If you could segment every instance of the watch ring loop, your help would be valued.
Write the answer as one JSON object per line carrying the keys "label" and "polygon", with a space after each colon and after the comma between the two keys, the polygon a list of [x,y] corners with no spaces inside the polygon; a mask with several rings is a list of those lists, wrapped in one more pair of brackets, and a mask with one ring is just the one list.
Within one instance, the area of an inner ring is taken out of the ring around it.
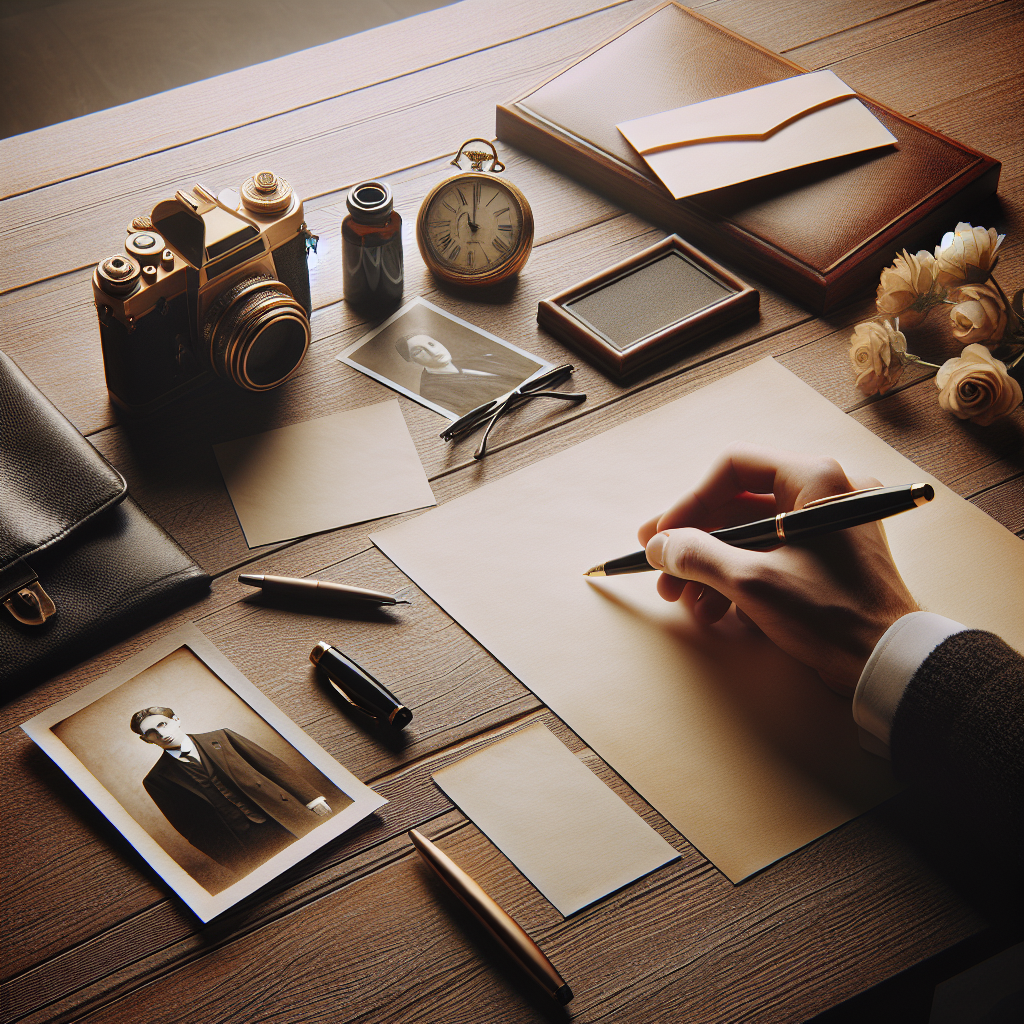
{"label": "watch ring loop", "polygon": [[[506,169],[505,165],[498,159],[496,149],[491,141],[481,138],[472,138],[464,142],[460,147],[455,157],[451,160],[451,164],[461,170],[460,160],[464,153],[471,162],[471,170],[480,172],[484,170],[483,164],[486,159],[492,161],[488,172],[496,174]],[[490,153],[466,149],[471,143],[481,143],[489,148]]]}

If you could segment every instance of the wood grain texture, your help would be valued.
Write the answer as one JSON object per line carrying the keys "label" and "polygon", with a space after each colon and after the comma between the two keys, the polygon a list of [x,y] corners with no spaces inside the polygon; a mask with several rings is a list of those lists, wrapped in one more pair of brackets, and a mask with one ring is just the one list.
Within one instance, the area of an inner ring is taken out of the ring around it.
{"label": "wood grain texture", "polygon": [[[813,71],[827,66],[842,78],[856,76],[856,88],[911,117],[943,93],[962,93],[965,85],[981,85],[1013,74],[1012,64],[1006,60],[1007,51],[1013,48],[1012,33],[1005,30],[1015,17],[1016,0],[940,0],[936,3],[914,5],[888,19],[872,22],[788,50],[787,56]],[[968,39],[989,51],[980,50],[977,64],[951,77],[935,58],[936,51],[953,53]],[[900,66],[900,75],[888,73],[896,61]]]}
{"label": "wood grain texture", "polygon": [[[613,7],[624,0],[598,5],[582,0],[554,0],[541,6],[526,0],[509,0],[496,7],[488,0],[464,0],[457,16],[459,31],[451,31],[453,16],[429,11],[412,22],[375,29],[208,80],[198,82],[80,118],[72,124],[56,125],[0,142],[0,180],[4,198],[178,146],[358,90],[518,38],[585,15],[602,6]],[[374,53],[373,61],[364,60],[367,53]]]}
{"label": "wood grain texture", "polygon": [[[478,832],[449,813],[426,829],[463,866],[533,935],[574,988],[572,1020],[633,1019],[640,1003],[644,1021],[735,1020],[750,1014],[766,985],[782,996],[759,1021],[802,1020],[810,1007],[833,1004],[849,993],[841,981],[844,965],[856,964],[862,976],[876,979],[939,946],[957,929],[978,923],[969,908],[948,904],[938,877],[915,862],[913,851],[892,836],[886,815],[867,815],[736,890],[682,842],[683,859],[565,922]],[[299,913],[273,914],[257,931],[231,930],[202,944],[184,936],[144,959],[150,984],[127,998],[148,997],[174,968],[175,1005],[147,999],[147,1020],[171,1022],[209,1012],[213,995],[219,1020],[294,1020],[296,991],[309,1019],[366,1020],[368,998],[392,1021],[561,1020],[532,991],[442,889],[433,885],[401,835],[349,863],[358,872],[342,873]],[[910,911],[920,924],[912,949],[897,950],[882,938],[881,923]],[[819,913],[807,904],[801,875],[814,872],[821,896],[835,904],[826,938]],[[129,1008],[125,1000],[97,1008],[88,1020],[120,1021]],[[636,914],[644,929],[619,929],[610,922]],[[93,987],[76,997],[90,1009],[104,999]],[[74,1020],[53,1008],[28,1020]],[[772,933],[784,928],[790,940],[785,951],[775,947]]]}
{"label": "wood grain texture", "polygon": [[[413,22],[365,32],[203,82],[195,83],[78,119],[72,127],[56,125],[22,135],[16,142],[0,139],[0,199],[123,163],[356,91],[473,53],[586,16],[596,10],[625,5],[628,0],[598,4],[584,0],[555,0],[542,6],[527,0],[509,0],[495,7],[492,0],[463,0],[457,16],[458,31],[449,30],[453,17],[428,11]],[[752,10],[746,0],[692,0],[689,6],[779,52],[822,34],[834,34],[915,5],[912,0],[873,0],[868,4],[851,3],[832,4],[824,14],[819,3],[797,0]],[[368,51],[375,55],[370,66],[363,59]],[[209,102],[210,90],[216,90],[217,102]]]}
{"label": "wood grain texture", "polygon": [[200,180],[215,192],[241,182],[266,165],[288,180],[303,199],[320,196],[376,176],[455,153],[459,144],[471,136],[491,133],[496,104],[545,76],[549,67],[568,62],[611,33],[632,12],[653,6],[653,0],[630,0],[624,10],[614,8],[397,79],[174,148],[4,200],[1,206],[0,242],[9,256],[0,269],[0,292],[98,262],[114,241],[119,244],[124,225],[179,189]]}
{"label": "wood grain texture", "polygon": [[[542,719],[572,750],[683,853],[682,861],[565,922],[472,828],[456,833],[473,837],[472,847],[461,846],[453,837],[441,841],[544,944],[548,938],[553,944],[549,951],[554,959],[558,936],[567,931],[556,961],[579,994],[589,973],[598,1012],[587,1013],[586,1002],[573,1006],[578,1019],[595,1020],[611,1008],[622,1013],[629,1001],[625,989],[645,990],[660,997],[656,1020],[673,1020],[672,1014],[735,1014],[750,997],[745,985],[758,986],[757,971],[744,984],[708,986],[697,994],[679,990],[691,987],[708,971],[720,978],[738,958],[758,962],[758,923],[792,929],[795,944],[780,962],[761,966],[762,977],[777,971],[799,971],[821,937],[814,934],[819,920],[800,901],[801,875],[813,866],[819,883],[833,897],[844,901],[842,919],[833,940],[842,943],[848,958],[857,958],[868,970],[888,971],[900,959],[882,942],[872,949],[872,933],[906,901],[924,913],[918,938],[922,950],[941,940],[932,927],[938,921],[941,909],[929,900],[943,900],[945,916],[970,924],[976,919],[966,906],[948,902],[936,875],[926,871],[910,887],[901,884],[914,860],[912,849],[890,829],[893,809],[869,815],[774,867],[737,891],[552,716],[531,718],[516,728]],[[30,999],[42,1002],[44,993],[56,1002],[58,989],[88,984],[74,998],[74,1010],[90,1008],[117,995],[130,974],[137,981],[164,977],[172,968],[189,967],[201,973],[210,967],[210,958],[228,957],[233,963],[245,956],[255,905],[231,912],[206,931],[204,940],[191,935],[169,908],[156,907],[112,930],[110,945],[130,945],[139,958],[115,978],[89,985],[89,975],[103,968],[92,956],[92,942],[57,959],[59,974],[49,970],[28,972],[10,988],[27,1009]],[[316,879],[292,879],[287,892],[265,894],[258,908],[263,929],[346,890],[356,879],[391,872],[404,850],[404,836],[378,834],[373,845],[351,853],[344,862],[321,865]],[[362,956],[379,965],[386,960],[393,971],[412,972],[416,951],[393,946],[389,929],[368,935]],[[646,926],[654,929],[642,938],[638,934],[616,935],[607,919],[638,902]],[[341,1020],[356,1019],[360,1010],[336,989],[332,1007]],[[477,745],[464,746],[417,768],[421,778]],[[428,834],[450,832],[459,815],[446,813],[431,820]],[[485,940],[473,944],[483,966],[494,966],[501,973],[501,958],[495,958]],[[789,997],[796,1007],[812,1003],[814,981]],[[51,1005],[30,1020],[75,1019]],[[273,1004],[275,987],[269,980],[271,1003],[265,1010],[275,1020],[288,1003]],[[674,968],[666,975],[656,969],[659,956],[671,954]],[[821,971],[821,985],[832,984],[835,966],[828,965]],[[683,986],[679,972],[698,967],[690,986]],[[854,878],[842,879],[853,856],[859,864]],[[425,1020],[441,1020],[436,1012],[416,1003]],[[358,908],[352,907],[343,915],[349,921]],[[504,732],[482,738],[487,742]]]}
{"label": "wood grain texture", "polygon": [[[699,7],[701,14],[775,52],[784,54],[796,47],[841,36],[877,25],[889,25],[906,10],[923,7],[912,0],[864,0],[825,5],[809,0],[780,0],[770,5],[752,5],[746,0],[715,0],[710,4]],[[938,4],[928,4],[924,10],[929,11]],[[696,8],[696,3],[684,5]]]}
{"label": "wood grain texture", "polygon": [[[386,780],[397,771],[480,732],[539,707],[537,700],[422,594],[411,594],[414,604],[399,617],[383,614],[364,622],[304,615],[291,610],[232,603],[210,616],[196,616],[196,624],[266,695],[328,751],[361,779],[387,792]],[[39,893],[36,875],[11,879],[5,897],[9,936],[17,941],[4,969],[11,970],[59,951],[91,934],[99,917],[109,925],[150,905],[157,897],[148,869],[141,877],[139,860],[95,811],[56,771],[18,728],[8,728],[2,734],[5,770],[12,788],[10,811],[4,826],[10,854],[16,862],[37,846],[37,836],[43,835],[48,849],[45,890]],[[321,639],[329,639],[394,688],[415,714],[415,721],[396,744],[367,729],[364,723],[346,716],[309,663],[309,651]],[[87,880],[90,912],[82,921],[67,919],[66,906],[83,885],[79,865],[88,845],[94,848],[102,865]],[[395,812],[403,819],[416,804],[408,775],[398,800],[377,814],[380,821]],[[378,569],[386,569],[387,561],[375,549],[362,555]],[[67,797],[59,807],[45,797],[52,783]],[[400,644],[391,639],[400,630]]]}
{"label": "wood grain texture", "polygon": [[976,493],[971,500],[1017,535],[1024,536],[1024,476],[1017,476],[1011,479]]}
{"label": "wood grain texture", "polygon": [[[993,908],[913,830],[913,804],[900,797],[733,887],[500,665],[366,540],[377,524],[364,524],[254,551],[247,549],[210,453],[210,443],[378,401],[391,394],[333,358],[368,327],[339,300],[338,233],[347,183],[386,172],[406,221],[407,299],[420,295],[553,362],[570,354],[536,325],[536,302],[657,241],[662,233],[514,151],[502,154],[535,208],[536,249],[517,283],[469,296],[439,287],[424,271],[410,231],[421,196],[448,171],[445,153],[492,122],[493,108],[655,1],[471,1],[350,40],[26,137],[20,151],[1,145],[3,190],[24,193],[0,204],[3,243],[0,343],[129,479],[140,503],[217,576],[209,596],[0,707],[4,963],[0,1018],[5,1022],[245,1021],[567,1021],[531,988],[422,869],[404,833],[420,826],[475,875],[545,949],[576,991],[570,1019],[607,1022],[802,1021],[982,929]],[[312,738],[391,800],[378,814],[203,928],[17,726],[190,619]],[[314,278],[314,344],[298,378],[272,395],[199,397],[145,429],[117,424],[107,403],[87,265],[119,238],[123,220],[197,175],[222,185],[268,159],[311,197],[307,217],[323,241]],[[436,437],[442,420],[404,398],[401,406],[439,502],[448,501],[770,355],[912,459],[1017,533],[1024,533],[1024,411],[988,429],[956,422],[938,407],[930,374],[911,370],[889,395],[869,400],[854,389],[845,354],[851,327],[875,312],[870,294],[820,319],[753,280],[761,289],[761,317],[680,351],[644,377],[620,387],[578,358],[575,380],[589,401],[566,414],[526,406],[503,425],[485,462],[472,463],[472,441],[449,447]],[[1024,164],[1019,61],[1010,43],[1020,3],[878,0],[840,2],[713,0],[701,12],[800,61],[833,67],[858,87],[1004,161],[1001,195],[972,221],[1008,230],[999,278],[1012,291],[1024,276]],[[541,720],[680,850],[683,859],[568,920],[563,920],[431,783],[430,773],[480,743]],[[415,711],[406,743],[388,743],[339,711],[307,661],[318,639],[334,641],[392,686]],[[234,578],[245,571],[307,575],[401,592],[412,606],[363,614],[309,614],[255,597]],[[910,346],[927,358],[951,354],[938,310]],[[973,56],[953,73],[935,54],[960,54],[966,38]],[[355,57],[370,37],[384,48],[376,67]],[[256,99],[252,82],[269,72],[281,86]],[[291,74],[305,60],[321,77]]]}

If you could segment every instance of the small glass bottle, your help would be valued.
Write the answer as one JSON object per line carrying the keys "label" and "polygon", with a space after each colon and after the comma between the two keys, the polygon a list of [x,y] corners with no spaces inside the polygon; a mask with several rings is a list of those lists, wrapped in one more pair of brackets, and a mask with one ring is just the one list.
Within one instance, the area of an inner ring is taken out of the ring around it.
{"label": "small glass bottle", "polygon": [[404,265],[400,214],[393,209],[393,197],[390,187],[383,182],[367,181],[356,185],[350,190],[346,201],[349,212],[342,223],[343,294],[348,303],[370,312],[382,312],[397,305],[402,296],[404,280]]}

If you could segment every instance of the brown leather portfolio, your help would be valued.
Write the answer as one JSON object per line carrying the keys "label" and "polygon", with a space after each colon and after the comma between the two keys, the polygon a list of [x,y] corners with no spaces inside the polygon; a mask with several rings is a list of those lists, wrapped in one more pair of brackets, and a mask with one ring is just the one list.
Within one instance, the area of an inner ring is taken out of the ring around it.
{"label": "brown leather portfolio", "polygon": [[876,282],[879,274],[901,248],[932,247],[976,202],[996,191],[1001,163],[860,95],[860,99],[897,139],[899,145],[818,163],[675,201],[615,127],[618,123],[741,91],[803,73],[805,69],[675,3],[666,2],[524,96],[497,108],[497,135],[630,210],[741,267],[815,311],[825,313]]}

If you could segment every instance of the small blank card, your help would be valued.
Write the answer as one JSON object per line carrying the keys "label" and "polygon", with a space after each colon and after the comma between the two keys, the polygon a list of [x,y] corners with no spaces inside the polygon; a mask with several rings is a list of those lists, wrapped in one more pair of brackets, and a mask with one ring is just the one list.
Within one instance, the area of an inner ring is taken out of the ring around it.
{"label": "small blank card", "polygon": [[438,785],[565,917],[680,857],[672,847],[580,761],[543,725],[538,724],[497,742],[432,775]]}
{"label": "small blank card", "polygon": [[436,504],[397,400],[392,400],[214,445],[214,452],[249,548],[345,526]]}

